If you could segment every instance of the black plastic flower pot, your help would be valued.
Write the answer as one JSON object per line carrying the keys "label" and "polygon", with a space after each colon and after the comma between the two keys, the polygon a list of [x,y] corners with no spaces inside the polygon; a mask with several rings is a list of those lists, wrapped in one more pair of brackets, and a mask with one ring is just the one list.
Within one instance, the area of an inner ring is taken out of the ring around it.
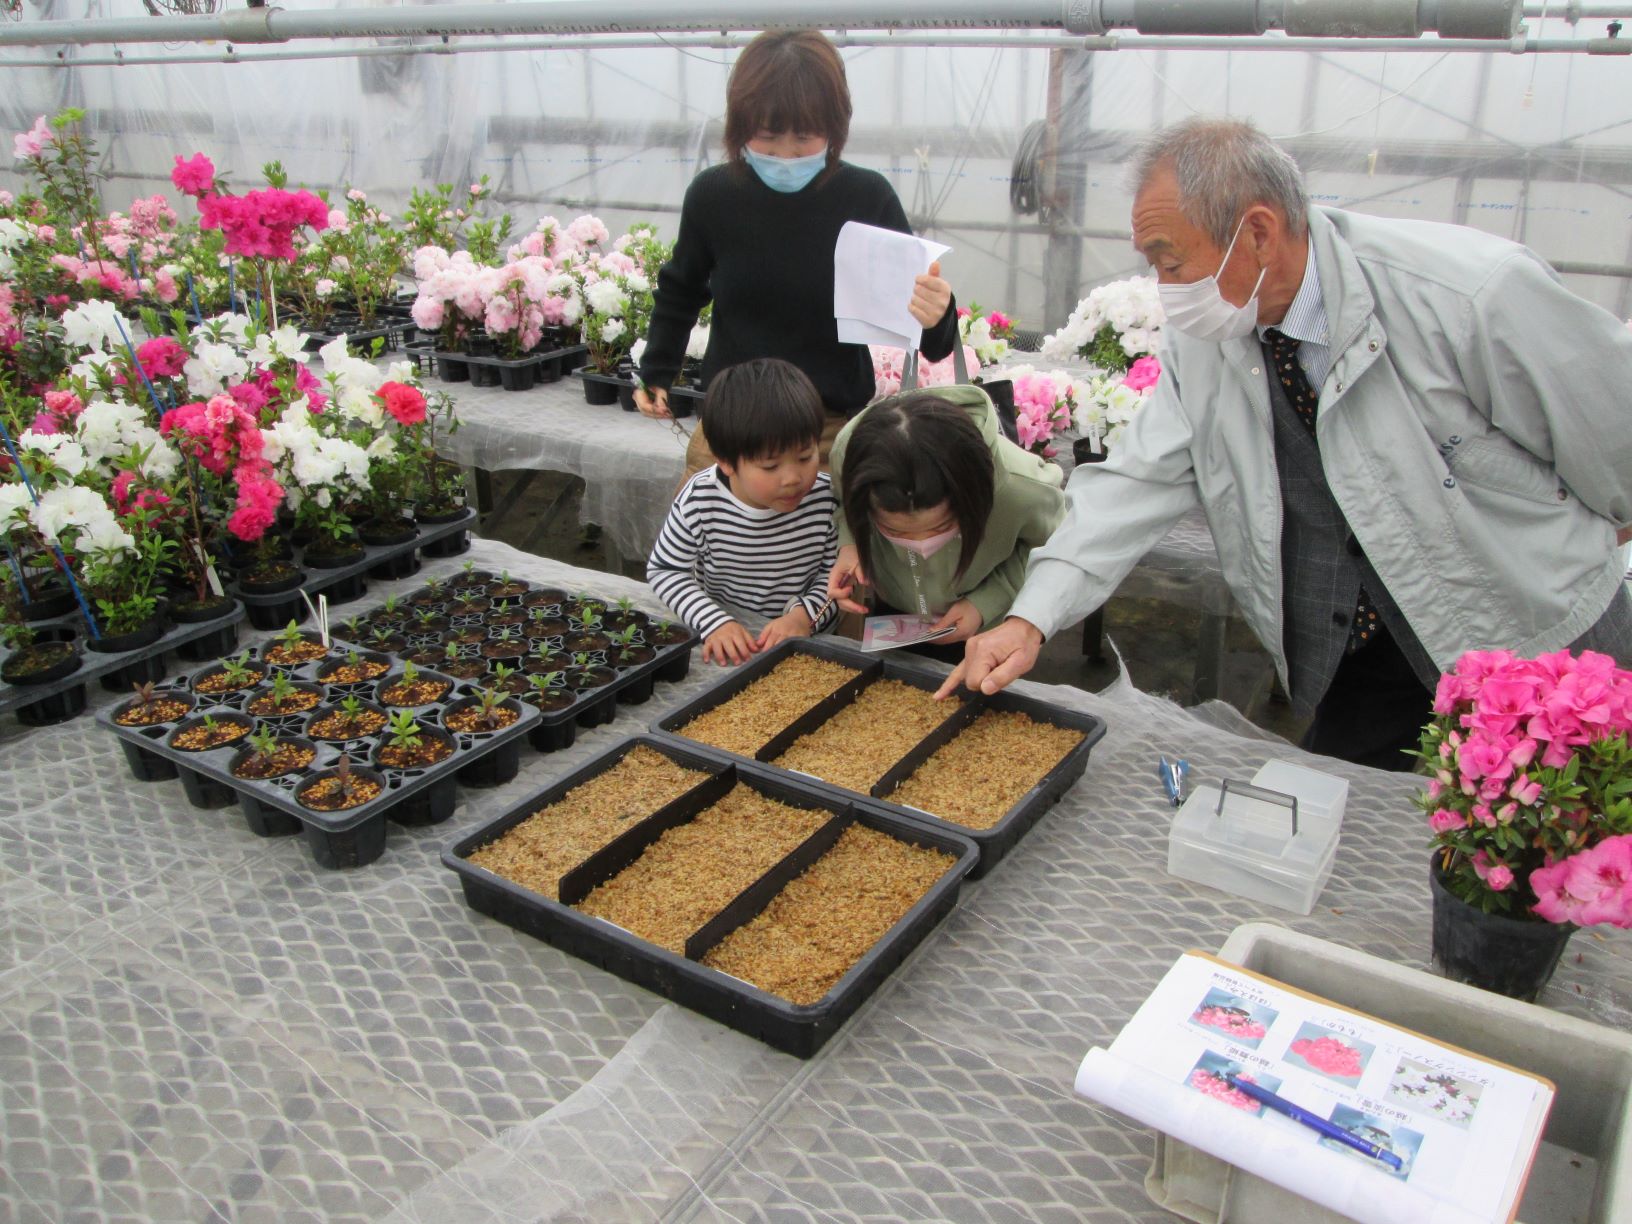
{"label": "black plastic flower pot", "polygon": [[618,401],[623,411],[633,413],[638,410],[635,398],[635,388],[631,385],[619,385],[617,389]]}
{"label": "black plastic flower pot", "polygon": [[165,631],[165,621],[161,616],[155,615],[137,629],[118,634],[103,633],[100,637],[86,637],[85,646],[88,651],[105,654],[122,653],[141,649],[158,641]]}
{"label": "black plastic flower pot", "polygon": [[430,542],[420,547],[421,556],[439,558],[459,555],[470,549],[469,531],[460,531],[435,541]]}
{"label": "black plastic flower pot", "polygon": [[492,788],[503,784],[514,778],[519,770],[520,752],[520,740],[511,740],[487,752],[458,771],[457,778],[460,783],[475,788]]}
{"label": "black plastic flower pot", "polygon": [[578,726],[576,719],[569,718],[552,725],[539,725],[529,732],[528,739],[529,746],[539,753],[555,752],[569,748],[575,743]]}
{"label": "black plastic flower pot", "polygon": [[99,683],[104,690],[112,692],[125,692],[135,685],[161,682],[167,674],[163,652],[147,658],[137,660],[101,677]]}
{"label": "black plastic flower pot", "polygon": [[579,726],[585,729],[590,729],[611,722],[616,714],[616,693],[608,693],[602,696],[586,702],[579,710],[576,716]]}
{"label": "black plastic flower pot", "polygon": [[500,384],[500,370],[494,365],[469,363],[470,374],[469,381],[473,387],[494,387]]}
{"label": "black plastic flower pot", "polygon": [[347,603],[360,598],[367,593],[367,576],[363,573],[355,573],[345,577],[322,590],[331,606]]}
{"label": "black plastic flower pot", "polygon": [[20,722],[28,726],[42,727],[59,724],[73,718],[84,710],[87,702],[85,686],[81,684],[63,692],[17,708],[15,712]]}
{"label": "black plastic flower pot", "polygon": [[201,637],[182,643],[176,648],[179,656],[187,661],[200,662],[226,655],[232,651],[237,642],[237,625],[227,625]]}
{"label": "black plastic flower pot", "polygon": [[452,358],[436,357],[437,377],[444,382],[453,383],[469,381],[471,368],[466,361]]}
{"label": "black plastic flower pot", "polygon": [[1436,853],[1431,862],[1432,924],[1431,952],[1433,964],[1451,979],[1526,1002],[1534,1002],[1553,974],[1576,927],[1572,924],[1520,919],[1500,914],[1488,914],[1454,895],[1445,884]]}
{"label": "black plastic flower pot", "polygon": [[382,812],[352,828],[341,831],[328,831],[313,823],[305,823],[304,830],[307,844],[319,866],[329,869],[346,869],[364,866],[378,859],[384,852],[386,833],[386,813]]}
{"label": "black plastic flower pot", "polygon": [[304,601],[297,598],[266,604],[247,604],[248,619],[254,628],[262,630],[276,630],[284,627],[292,620],[298,624],[305,621],[307,612]]}
{"label": "black plastic flower pot", "polygon": [[74,610],[78,605],[73,593],[65,587],[51,587],[42,592],[35,594],[31,601],[23,606],[24,618],[30,622],[40,621],[63,615]]}
{"label": "black plastic flower pot", "polygon": [[532,390],[537,383],[539,364],[536,360],[523,363],[519,362],[513,365],[507,365],[499,367],[500,383],[505,391],[522,392]]}
{"label": "black plastic flower pot", "polygon": [[661,664],[654,673],[657,680],[666,683],[678,683],[684,680],[689,673],[693,651],[685,650],[677,653]]}
{"label": "black plastic flower pot", "polygon": [[640,705],[651,699],[657,674],[652,670],[647,670],[630,681],[616,692],[617,701],[626,705]]}
{"label": "black plastic flower pot", "polygon": [[615,381],[602,381],[585,377],[582,381],[584,398],[589,405],[606,406],[619,402],[619,387]]}
{"label": "black plastic flower pot", "polygon": [[152,782],[173,779],[178,776],[178,766],[172,761],[154,752],[147,750],[128,740],[121,739],[120,743],[132,777],[140,782]]}
{"label": "black plastic flower pot", "polygon": [[303,555],[303,564],[313,569],[328,570],[336,569],[351,565],[363,558],[366,551],[361,543],[350,543],[335,547],[331,543],[321,548],[315,546],[307,548]]}
{"label": "black plastic flower pot", "polygon": [[369,519],[358,528],[358,536],[365,545],[376,547],[393,547],[411,542],[419,534],[412,520],[402,517],[383,519]]}
{"label": "black plastic flower pot", "polygon": [[295,816],[263,803],[248,792],[241,792],[238,796],[248,829],[255,835],[264,838],[284,837],[300,833],[304,823]]}
{"label": "black plastic flower pot", "polygon": [[457,776],[450,774],[400,801],[387,810],[389,817],[399,824],[412,827],[425,827],[442,823],[454,814]]}
{"label": "black plastic flower pot", "polygon": [[225,784],[202,774],[195,770],[182,767],[179,770],[183,787],[189,801],[197,808],[211,810],[225,808],[237,801],[238,792]]}
{"label": "black plastic flower pot", "polygon": [[[26,647],[11,655],[0,670],[0,681],[21,687],[53,683],[71,674],[81,666],[82,660],[78,650],[73,648],[71,636],[66,639],[47,639],[43,630],[40,635],[41,641],[32,647]],[[66,641],[66,652],[58,645]]]}
{"label": "black plastic flower pot", "polygon": [[402,552],[387,558],[369,568],[367,572],[369,577],[383,581],[410,577],[420,569],[420,562],[414,550],[408,549]]}

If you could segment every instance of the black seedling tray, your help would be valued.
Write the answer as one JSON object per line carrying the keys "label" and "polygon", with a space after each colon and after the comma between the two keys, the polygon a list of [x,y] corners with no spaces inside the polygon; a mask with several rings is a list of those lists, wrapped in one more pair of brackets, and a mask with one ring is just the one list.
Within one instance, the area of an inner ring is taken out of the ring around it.
{"label": "black seedling tray", "polygon": [[308,613],[302,590],[309,596],[328,593],[331,604],[349,601],[367,592],[366,578],[371,575],[387,579],[409,576],[418,569],[416,550],[445,541],[461,545],[446,554],[433,550],[433,555],[456,555],[468,548],[468,540],[453,540],[473,527],[477,511],[467,508],[461,517],[442,523],[418,525],[415,538],[393,545],[363,545],[363,557],[347,565],[328,568],[308,568],[300,586],[273,593],[250,593],[234,582],[232,593],[246,606],[253,627],[264,630],[283,628],[289,621],[303,622]]}
{"label": "black seedling tray", "polygon": [[[576,376],[585,382],[611,386],[616,388],[618,401],[623,410],[629,412],[638,411],[634,400],[635,382],[633,376],[621,374],[611,375],[583,368],[572,371]],[[698,409],[705,398],[705,392],[691,386],[675,386],[668,389],[668,400],[671,413],[675,419],[689,418]]]}
{"label": "black seedling tray", "polygon": [[[530,391],[535,385],[557,382],[565,373],[577,369],[587,359],[588,345],[575,344],[514,358],[445,351],[431,346],[426,352],[436,360],[438,375],[443,381],[470,381],[473,386],[501,386],[507,391]],[[456,373],[461,366],[466,370],[464,377],[448,377],[449,373]]]}
{"label": "black seedling tray", "polygon": [[[807,785],[799,776],[751,764],[715,760],[653,737],[637,736],[614,748],[444,849],[443,863],[458,874],[470,907],[796,1057],[811,1058],[955,905],[959,887],[977,861],[977,850],[967,838],[935,829]],[[910,843],[956,855],[957,861],[930,889],[816,1004],[799,1006],[699,962],[718,942],[762,911],[783,887],[821,857],[853,821]],[[831,811],[832,818],[688,939],[684,957],[665,950],[605,921],[587,916],[569,905],[634,861],[664,830],[685,823],[740,781],[789,806]],[[708,771],[711,777],[631,828],[564,876],[559,887],[563,901],[553,901],[471,864],[466,857],[572,789],[608,769],[639,744],[647,746],[683,765]]]}
{"label": "black seedling tray", "polygon": [[[722,681],[653,723],[653,732],[720,760],[750,759],[688,738],[682,729],[696,717],[726,702],[793,654],[804,654],[860,669],[856,675],[771,738],[752,759],[782,773],[795,776],[835,796],[866,799],[898,816],[969,838],[981,849],[980,861],[970,878],[979,878],[996,865],[1085,772],[1090,751],[1106,732],[1105,723],[1099,718],[1008,691],[990,696],[963,691],[955,706],[949,701],[948,718],[904,755],[865,795],[803,773],[770,764],[800,738],[824,724],[878,679],[892,679],[934,692],[946,676],[912,659],[887,652],[868,654],[825,638],[791,639],[754,661],[728,674]],[[887,797],[927,759],[987,710],[1020,712],[1035,721],[1081,731],[1085,737],[991,828],[976,830],[918,809],[891,802]]]}
{"label": "black seedling tray", "polygon": [[[37,685],[13,685],[0,681],[0,713],[18,709],[20,718],[34,726],[59,722],[80,712],[85,706],[84,692],[71,692],[89,681],[106,679],[112,687],[161,678],[164,673],[163,656],[172,650],[217,634],[223,635],[222,648],[229,648],[236,637],[236,626],[243,621],[246,612],[240,602],[221,616],[204,622],[175,624],[150,645],[123,652],[103,653],[80,649],[81,664],[77,669],[55,681]],[[37,634],[62,640],[64,632],[83,642],[85,637],[83,620],[76,608],[74,612],[31,623]],[[10,653],[0,651],[0,666]]]}
{"label": "black seedling tray", "polygon": [[[565,653],[565,633],[530,638],[528,632],[538,619],[566,620],[569,632],[580,624],[567,615],[567,607],[576,600],[566,592],[566,598],[527,605],[526,600],[553,589],[515,578],[511,581],[524,590],[500,598],[500,605],[474,612],[461,612],[453,594],[467,589],[485,600],[495,581],[459,582],[456,577],[441,585],[442,598],[413,605],[404,600],[394,617],[381,606],[357,618],[361,629],[400,627],[403,644],[395,653],[402,654],[445,647],[444,634],[467,630],[487,630],[487,639],[457,645],[457,660],[482,659],[484,647],[497,639],[497,629],[488,625],[488,618],[502,612],[520,612],[527,617],[518,651],[525,662],[534,641],[543,641],[550,649]],[[650,699],[656,682],[677,683],[686,678],[697,639],[689,631],[682,641],[654,647],[653,659],[620,668],[615,660],[616,648],[584,651],[593,666],[613,668],[615,678],[597,687],[579,690],[570,704],[550,711],[538,707],[540,718],[529,740],[540,752],[569,747],[575,738],[574,725],[588,728],[609,722],[615,717],[617,704],[638,705]],[[445,629],[418,631],[416,607],[448,622]],[[638,644],[648,644],[645,628]],[[608,615],[617,615],[618,609],[609,606]],[[357,637],[351,629],[342,627],[347,634]],[[424,663],[434,670],[438,663]],[[568,675],[578,670],[569,666]]]}
{"label": "black seedling tray", "polygon": [[[249,649],[250,662],[268,671],[255,687],[219,694],[195,693],[193,679],[220,667],[218,660],[155,689],[155,697],[174,696],[192,699],[192,709],[180,719],[139,728],[120,726],[113,718],[128,701],[98,711],[97,721],[120,737],[131,769],[140,781],[172,776],[166,766],[179,770],[191,801],[201,807],[222,807],[238,798],[252,831],[264,836],[304,831],[317,863],[328,868],[363,866],[383,853],[387,816],[408,824],[434,824],[452,814],[452,789],[456,776],[474,785],[497,785],[515,776],[520,742],[536,725],[538,711],[521,702],[517,721],[493,733],[463,733],[443,727],[449,708],[478,693],[479,687],[421,668],[420,678],[447,681],[451,687],[439,701],[411,709],[420,726],[448,732],[455,751],[438,763],[421,769],[388,768],[374,764],[375,751],[386,742],[386,730],[340,742],[315,740],[307,727],[349,696],[374,706],[377,689],[401,678],[400,667],[367,682],[318,682],[318,671],[346,656],[351,645],[336,640],[330,656],[292,666],[261,661],[272,640]],[[206,714],[217,717],[235,716],[253,719],[252,732],[266,726],[281,736],[308,739],[318,748],[316,758],[301,771],[265,781],[237,778],[229,771],[233,760],[247,745],[247,737],[204,752],[171,747],[171,735],[184,723]],[[346,753],[359,771],[371,771],[384,782],[384,791],[374,799],[341,813],[307,810],[296,800],[296,788],[315,774],[333,766]],[[248,715],[245,709],[254,697],[268,691],[275,672],[322,690],[322,699],[314,709],[290,715]]]}

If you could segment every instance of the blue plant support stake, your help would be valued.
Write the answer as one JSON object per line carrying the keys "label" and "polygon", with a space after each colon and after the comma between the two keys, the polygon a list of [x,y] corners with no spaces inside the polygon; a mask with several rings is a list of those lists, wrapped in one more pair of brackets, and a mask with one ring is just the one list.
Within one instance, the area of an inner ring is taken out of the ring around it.
{"label": "blue plant support stake", "polygon": [[162,418],[164,410],[157,393],[144,369],[140,363],[122,319],[115,314],[115,320],[132,363],[149,395],[158,416]]}
{"label": "blue plant support stake", "polygon": [[192,301],[195,318],[200,324],[204,321],[199,301],[191,272],[189,271],[187,275],[188,279],[188,287],[189,295]]}
{"label": "blue plant support stake", "polygon": [[[101,636],[94,617],[83,594],[59,546],[52,544],[51,550],[58,562],[61,571],[67,580],[84,617],[92,638],[99,641]],[[12,460],[23,479],[25,487],[37,507],[39,503],[39,496],[33,485],[14,442],[4,422],[0,419],[0,435]]]}
{"label": "blue plant support stake", "polygon": [[27,585],[19,562],[8,543],[5,547],[8,561],[17,579],[19,591],[22,601],[26,605],[33,602],[28,593]]}

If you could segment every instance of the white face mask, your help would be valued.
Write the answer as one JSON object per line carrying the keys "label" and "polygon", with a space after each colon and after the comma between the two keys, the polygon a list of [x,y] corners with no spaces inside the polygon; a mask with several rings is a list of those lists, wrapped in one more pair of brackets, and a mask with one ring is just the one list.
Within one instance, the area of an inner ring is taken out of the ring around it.
{"label": "white face mask", "polygon": [[[1183,333],[1199,340],[1220,343],[1247,335],[1256,325],[1258,312],[1257,294],[1268,268],[1263,268],[1245,305],[1236,306],[1223,297],[1218,285],[1218,273],[1189,284],[1158,284],[1158,295],[1166,317],[1166,323]],[[1220,264],[1219,273],[1226,265],[1244,224],[1243,216]]]}

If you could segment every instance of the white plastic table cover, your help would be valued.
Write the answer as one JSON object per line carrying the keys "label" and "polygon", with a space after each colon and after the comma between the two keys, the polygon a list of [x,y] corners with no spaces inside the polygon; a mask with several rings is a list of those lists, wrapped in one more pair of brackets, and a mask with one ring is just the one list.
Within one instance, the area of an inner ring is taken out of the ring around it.
{"label": "white plastic table cover", "polygon": [[[496,791],[461,790],[454,819],[435,829],[391,829],[384,858],[355,872],[318,870],[300,839],[257,840],[235,812],[192,809],[177,782],[133,783],[112,738],[86,715],[53,729],[0,724],[0,1114],[0,1219],[474,1222],[552,1220],[1166,1220],[1143,1191],[1152,1136],[1072,1095],[1073,1072],[1088,1046],[1109,1042],[1175,957],[1188,948],[1217,949],[1235,925],[1262,916],[1408,965],[1426,965],[1429,909],[1424,827],[1411,805],[1412,779],[1321,761],[1351,782],[1346,831],[1333,880],[1311,917],[1288,917],[1164,874],[1168,809],[1154,771],[1157,753],[1186,755],[1197,779],[1250,776],[1266,758],[1306,759],[1217,703],[1188,711],[1120,683],[1103,693],[1027,685],[1037,696],[1104,716],[1110,728],[1081,781],[986,879],[966,888],[957,908],[812,1061],[789,1058],[467,909],[440,847],[697,693],[720,674],[699,660],[691,677],[550,757],[524,754],[521,776]],[[1543,1000],[1547,1005],[1624,1028],[1632,1019],[1632,936],[1581,932]],[[477,542],[470,556],[482,565],[656,605],[644,586]]]}
{"label": "white plastic table cover", "polygon": [[427,381],[427,389],[449,392],[455,402],[459,425],[452,435],[439,439],[438,450],[444,457],[462,465],[490,470],[551,470],[581,476],[586,486],[580,505],[580,522],[599,524],[626,557],[648,556],[682,478],[688,431],[696,427],[695,417],[676,423],[649,419],[638,413],[623,412],[619,405],[598,406],[585,403],[580,379],[569,377],[524,392]]}

